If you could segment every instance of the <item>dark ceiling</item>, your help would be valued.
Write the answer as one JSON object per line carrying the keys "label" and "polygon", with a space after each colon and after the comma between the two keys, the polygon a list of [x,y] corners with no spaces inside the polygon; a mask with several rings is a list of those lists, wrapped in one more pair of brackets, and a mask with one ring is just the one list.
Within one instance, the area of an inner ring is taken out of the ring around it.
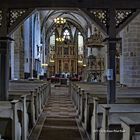
{"label": "dark ceiling", "polygon": [[39,7],[44,8],[42,7],[58,8],[56,7],[62,8],[66,7],[71,8],[77,7],[78,8],[140,8],[140,0],[1,0],[1,2],[0,7],[2,8],[6,7],[13,8],[35,8]]}

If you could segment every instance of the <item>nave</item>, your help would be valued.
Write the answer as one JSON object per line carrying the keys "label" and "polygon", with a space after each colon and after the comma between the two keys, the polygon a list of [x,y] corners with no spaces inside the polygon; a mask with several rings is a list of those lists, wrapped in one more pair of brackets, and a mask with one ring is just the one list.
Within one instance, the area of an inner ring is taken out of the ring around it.
{"label": "nave", "polygon": [[77,114],[69,93],[68,92],[68,88],[66,87],[55,87],[53,86],[51,91],[52,91],[47,104],[44,109],[40,118],[29,139],[30,140],[47,140],[45,139],[52,140],[88,140],[83,128],[80,125]]}
{"label": "nave", "polygon": [[[140,0],[119,0],[115,1],[105,0],[49,0],[45,1],[31,0],[2,0],[0,6],[0,140],[17,140],[40,139],[50,139],[48,140],[68,138],[69,139],[86,139],[86,135],[91,140],[140,140],[140,61]],[[52,86],[52,82],[56,83],[61,81],[62,85],[57,88]],[[65,88],[63,87],[67,80],[69,83]]]}

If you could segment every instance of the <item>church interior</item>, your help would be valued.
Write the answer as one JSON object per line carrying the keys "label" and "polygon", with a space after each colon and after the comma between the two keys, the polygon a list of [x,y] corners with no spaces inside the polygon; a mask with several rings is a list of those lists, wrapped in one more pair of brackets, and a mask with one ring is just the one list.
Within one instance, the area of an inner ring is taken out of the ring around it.
{"label": "church interior", "polygon": [[[81,77],[81,80],[89,82],[94,82],[94,80],[100,82],[105,82],[105,79],[107,67],[107,45],[102,41],[105,37],[104,33],[100,27],[96,26],[90,17],[86,16],[84,12],[80,11],[62,10],[42,10],[36,12],[23,23],[11,36],[15,41],[11,43],[11,60],[10,58],[11,66],[10,65],[11,72],[10,77],[12,80],[16,79],[41,78],[48,78],[58,76],[64,73],[74,78],[76,74],[77,79],[74,80],[80,80],[77,78]],[[117,81],[120,82],[120,56],[122,47],[120,43],[118,43],[117,48],[116,58],[117,62],[116,66],[117,70]],[[122,84],[128,84],[122,81]]]}
{"label": "church interior", "polygon": [[104,9],[69,8],[65,8],[59,7],[51,8],[24,9],[8,9],[0,8],[0,140],[90,140],[140,140],[140,12],[138,8],[114,9],[108,8],[108,10]]}

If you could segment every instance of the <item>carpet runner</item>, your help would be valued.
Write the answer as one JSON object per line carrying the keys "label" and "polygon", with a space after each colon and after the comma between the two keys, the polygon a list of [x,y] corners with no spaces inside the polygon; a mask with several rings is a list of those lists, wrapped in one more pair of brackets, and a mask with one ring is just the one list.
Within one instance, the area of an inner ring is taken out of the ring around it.
{"label": "carpet runner", "polygon": [[[43,112],[44,119],[41,119],[45,121],[42,121],[42,126],[39,124],[37,124],[38,128],[40,128],[40,132],[38,138],[38,140],[85,140],[85,139],[82,133],[83,133],[82,127],[81,129],[78,124],[76,111],[73,104],[72,103],[70,96],[68,93],[68,88],[66,87],[53,87],[51,91],[52,91],[51,96],[49,99],[48,103]],[[34,138],[31,139],[35,139],[35,134],[34,133]]]}

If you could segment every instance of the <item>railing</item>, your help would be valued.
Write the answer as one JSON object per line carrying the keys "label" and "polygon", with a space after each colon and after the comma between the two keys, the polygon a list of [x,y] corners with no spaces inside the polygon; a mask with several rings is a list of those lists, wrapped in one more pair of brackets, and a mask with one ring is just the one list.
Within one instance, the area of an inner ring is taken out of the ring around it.
{"label": "railing", "polygon": [[69,84],[69,92],[71,95],[71,97],[73,101],[77,111],[78,117],[79,115],[79,120],[80,120],[85,130],[89,129],[87,128],[88,126],[88,110],[89,112],[88,98],[89,94],[84,91],[86,90],[82,89],[75,84],[71,82]]}

